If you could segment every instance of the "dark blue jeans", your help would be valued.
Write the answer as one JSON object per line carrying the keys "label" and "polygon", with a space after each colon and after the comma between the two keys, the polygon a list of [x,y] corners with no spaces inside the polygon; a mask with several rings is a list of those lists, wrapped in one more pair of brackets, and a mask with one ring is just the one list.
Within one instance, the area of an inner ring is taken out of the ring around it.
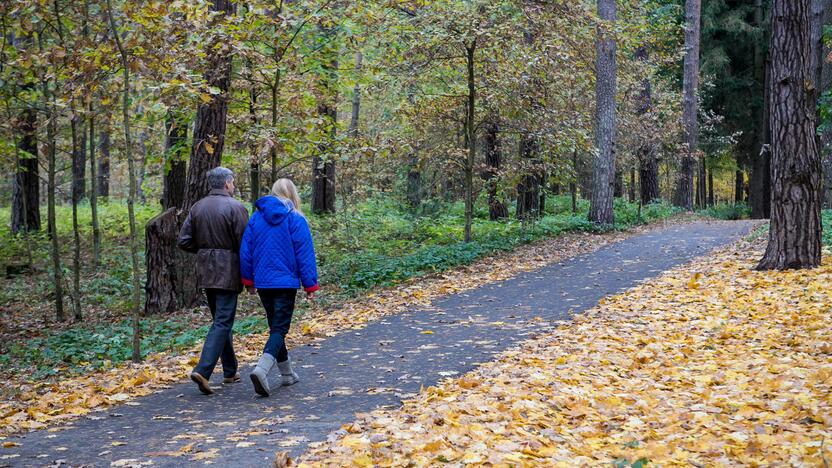
{"label": "dark blue jeans", "polygon": [[212,315],[213,322],[205,340],[199,361],[194,371],[209,379],[217,363],[218,359],[222,358],[223,375],[227,378],[233,377],[237,372],[238,364],[232,344],[232,330],[235,318],[238,294],[236,291],[216,289],[205,289],[208,305]]}
{"label": "dark blue jeans", "polygon": [[258,289],[259,296],[266,312],[270,334],[268,339],[264,348],[264,353],[268,353],[275,357],[277,362],[285,362],[288,358],[288,353],[285,343],[285,337],[289,330],[293,313],[297,291],[296,289]]}

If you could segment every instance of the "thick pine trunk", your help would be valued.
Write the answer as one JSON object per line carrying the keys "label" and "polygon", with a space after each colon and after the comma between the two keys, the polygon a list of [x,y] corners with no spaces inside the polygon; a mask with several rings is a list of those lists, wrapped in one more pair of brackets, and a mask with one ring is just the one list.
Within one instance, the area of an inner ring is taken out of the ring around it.
{"label": "thick pine trunk", "polygon": [[598,16],[606,23],[597,27],[596,48],[596,147],[597,151],[593,173],[593,186],[589,218],[591,222],[601,225],[610,225],[614,224],[613,201],[615,174],[616,106],[615,102],[616,84],[616,44],[612,30],[616,20],[616,7],[615,0],[597,0]]}
{"label": "thick pine trunk", "polygon": [[491,120],[485,126],[485,131],[483,137],[483,142],[485,161],[485,167],[481,176],[485,183],[487,190],[487,197],[489,209],[489,217],[491,221],[507,218],[508,214],[508,210],[506,204],[499,198],[497,182],[502,162],[502,152],[501,143],[499,137],[499,125],[495,120]]}
{"label": "thick pine trunk", "polygon": [[13,182],[11,217],[11,233],[17,233],[25,230],[30,231],[36,231],[41,229],[40,210],[40,188],[37,141],[36,135],[37,125],[37,113],[32,109],[25,109],[17,122],[16,130],[19,136],[17,143],[17,155],[16,172]]}
{"label": "thick pine trunk", "polygon": [[694,181],[694,174],[696,166],[697,134],[697,98],[699,79],[700,12],[701,8],[701,0],[685,0],[685,14],[686,18],[685,37],[685,50],[683,84],[683,142],[684,146],[680,172],[677,179],[676,190],[674,196],[674,204],[688,210],[693,209]]}
{"label": "thick pine trunk", "polygon": [[772,187],[771,217],[768,247],[757,268],[761,270],[811,268],[819,265],[821,258],[821,229],[820,208],[821,166],[816,137],[816,93],[814,89],[807,89],[806,83],[812,81],[810,15],[811,0],[772,0],[770,104]]}

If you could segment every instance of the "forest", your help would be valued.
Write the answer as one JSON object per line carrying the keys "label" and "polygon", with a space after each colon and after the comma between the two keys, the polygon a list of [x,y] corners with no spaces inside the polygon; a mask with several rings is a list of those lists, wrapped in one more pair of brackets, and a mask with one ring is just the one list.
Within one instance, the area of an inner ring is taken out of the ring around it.
{"label": "forest", "polygon": [[[192,256],[177,248],[176,237],[191,207],[209,192],[206,171],[221,165],[234,171],[235,196],[250,209],[282,177],[296,183],[315,243],[322,290],[319,300],[298,305],[301,316],[312,317],[395,288],[561,237],[612,235],[688,219],[755,220],[769,244],[753,267],[762,271],[810,268],[821,265],[822,249],[832,241],[832,94],[832,64],[830,58],[832,2],[821,0],[380,0],[353,2],[339,0],[4,0],[0,6],[0,163],[5,174],[0,184],[0,258],[5,280],[0,296],[0,376],[25,372],[34,381],[61,378],[193,348],[207,329]],[[245,335],[265,328],[252,298],[242,298],[235,332]],[[16,398],[18,391],[10,388],[2,398]]]}

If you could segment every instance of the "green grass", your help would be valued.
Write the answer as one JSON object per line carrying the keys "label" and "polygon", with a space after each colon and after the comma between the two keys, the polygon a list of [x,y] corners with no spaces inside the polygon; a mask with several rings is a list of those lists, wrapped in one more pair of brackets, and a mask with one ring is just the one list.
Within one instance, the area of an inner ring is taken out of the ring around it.
{"label": "green grass", "polygon": [[[418,215],[392,199],[374,198],[330,216],[309,216],[318,257],[320,281],[325,292],[324,300],[331,302],[359,295],[374,288],[394,285],[407,279],[453,268],[501,251],[511,250],[519,245],[573,231],[597,232],[599,228],[587,221],[588,201],[580,200],[577,213],[573,216],[569,196],[549,197],[545,216],[533,222],[522,223],[516,220],[489,221],[484,201],[478,201],[473,224],[474,241],[463,243],[464,211],[462,203],[437,204],[432,214]],[[35,367],[34,378],[42,378],[60,372],[76,373],[90,367],[107,366],[130,359],[132,330],[127,315],[131,290],[129,252],[126,243],[127,234],[126,205],[119,203],[101,204],[102,250],[102,267],[96,272],[91,271],[86,260],[81,286],[84,307],[109,310],[115,318],[104,323],[78,324],[61,331],[42,330],[42,335],[20,342],[3,344],[4,353],[0,357],[0,368],[11,370]],[[36,300],[46,319],[51,316],[51,279],[48,241],[44,234],[31,235],[33,255],[38,273],[6,280],[0,295],[0,303],[10,307]],[[146,318],[141,321],[143,354],[188,348],[204,339],[208,324],[197,326],[188,317],[172,318]],[[615,200],[615,229],[626,229],[637,224],[668,217],[677,211],[666,204],[643,206],[639,220],[637,205]],[[66,206],[58,206],[57,215],[64,272],[69,279],[71,260],[71,209]],[[22,236],[11,236],[6,225],[0,233],[0,264],[20,262],[26,256]],[[257,313],[238,319],[234,330],[243,334],[266,329],[265,320]],[[88,205],[82,205],[79,211],[85,258],[89,257],[91,231]],[[157,210],[148,206],[138,206],[137,212],[140,231]],[[0,216],[8,217],[8,208],[0,210]]]}
{"label": "green grass", "polygon": [[750,208],[747,204],[740,202],[741,203],[729,204],[725,203],[716,205],[699,211],[700,214],[714,218],[724,220],[733,220],[746,219],[750,217],[751,212]]}

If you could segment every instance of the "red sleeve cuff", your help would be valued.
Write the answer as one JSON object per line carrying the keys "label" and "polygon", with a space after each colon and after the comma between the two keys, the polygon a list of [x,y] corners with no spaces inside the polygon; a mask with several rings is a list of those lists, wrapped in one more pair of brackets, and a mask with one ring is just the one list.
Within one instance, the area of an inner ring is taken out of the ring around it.
{"label": "red sleeve cuff", "polygon": [[246,287],[250,287],[254,285],[253,281],[248,279],[241,279],[241,283]]}
{"label": "red sleeve cuff", "polygon": [[304,291],[308,293],[311,293],[319,290],[320,288],[318,284],[314,284],[316,285],[310,287],[304,288]]}

